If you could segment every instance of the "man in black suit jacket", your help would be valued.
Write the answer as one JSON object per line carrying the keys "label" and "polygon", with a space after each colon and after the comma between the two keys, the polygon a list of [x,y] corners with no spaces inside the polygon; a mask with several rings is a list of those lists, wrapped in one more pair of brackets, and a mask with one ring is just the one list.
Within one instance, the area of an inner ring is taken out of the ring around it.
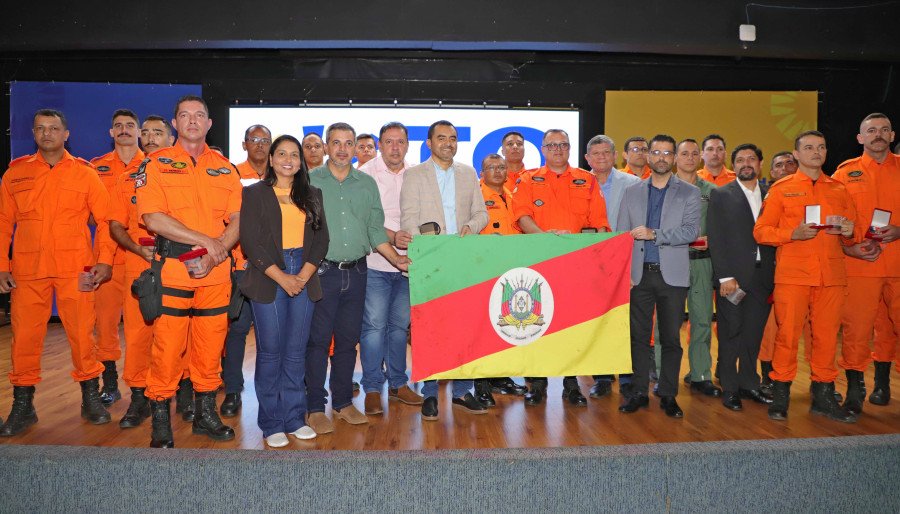
{"label": "man in black suit jacket", "polygon": [[[708,214],[708,239],[714,274],[714,282],[719,291],[717,298],[720,379],[724,392],[722,405],[732,410],[742,410],[741,398],[750,399],[768,405],[772,401],[760,392],[760,378],[756,371],[756,364],[763,332],[771,307],[768,299],[774,288],[775,248],[757,244],[753,235],[753,228],[768,189],[758,181],[762,153],[754,144],[746,144],[735,147],[731,158],[738,179],[711,192]],[[736,305],[725,298],[740,288],[747,295]]]}

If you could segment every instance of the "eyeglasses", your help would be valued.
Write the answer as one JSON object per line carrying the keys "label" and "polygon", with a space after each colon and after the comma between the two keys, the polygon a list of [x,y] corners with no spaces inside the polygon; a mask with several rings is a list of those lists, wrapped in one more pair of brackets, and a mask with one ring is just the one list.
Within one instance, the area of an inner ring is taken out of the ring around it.
{"label": "eyeglasses", "polygon": [[506,165],[488,165],[490,166],[484,166],[483,171],[489,172],[500,171],[507,171],[507,168],[508,169]]}
{"label": "eyeglasses", "polygon": [[558,150],[556,149],[564,150],[568,150],[571,145],[567,142],[562,142],[560,143],[552,143],[544,144],[543,147],[549,150]]}
{"label": "eyeglasses", "polygon": [[271,144],[272,140],[269,138],[254,137],[250,137],[245,140],[247,143],[256,144],[256,145],[261,144]]}
{"label": "eyeglasses", "polygon": [[674,155],[675,153],[674,151],[662,150],[654,150],[649,152],[651,156],[657,157],[662,156],[669,157]]}
{"label": "eyeglasses", "polygon": [[632,153],[641,154],[645,154],[649,153],[649,148],[633,147],[628,150],[628,152]]}

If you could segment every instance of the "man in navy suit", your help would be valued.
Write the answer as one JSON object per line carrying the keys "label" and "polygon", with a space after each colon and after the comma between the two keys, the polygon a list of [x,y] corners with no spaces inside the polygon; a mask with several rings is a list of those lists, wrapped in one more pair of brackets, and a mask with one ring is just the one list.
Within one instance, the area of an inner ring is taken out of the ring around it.
{"label": "man in navy suit", "polygon": [[[722,405],[731,410],[742,410],[741,397],[765,404],[771,404],[770,397],[760,392],[760,378],[755,369],[764,329],[771,309],[768,299],[774,289],[775,247],[758,245],[753,236],[753,229],[768,188],[757,181],[763,156],[761,150],[752,144],[743,144],[736,147],[732,153],[732,163],[738,179],[711,192],[708,214],[708,232],[710,252],[713,264],[714,282],[719,292],[717,299],[720,377],[724,392]],[[747,295],[736,305],[726,298],[739,289]]]}
{"label": "man in navy suit", "polygon": [[634,240],[631,275],[630,312],[632,362],[634,373],[632,386],[626,395],[626,401],[619,410],[625,413],[632,413],[649,404],[649,359],[653,314],[656,309],[660,337],[658,343],[662,348],[662,361],[658,392],[661,398],[660,406],[669,417],[682,418],[683,413],[675,400],[678,390],[678,379],[683,351],[680,341],[680,330],[689,283],[689,267],[688,244],[698,238],[700,227],[700,189],[675,177],[672,173],[675,157],[675,140],[669,135],[658,135],[651,138],[649,160],[652,171],[650,177],[627,188],[620,206],[616,226],[619,231],[629,231]]}

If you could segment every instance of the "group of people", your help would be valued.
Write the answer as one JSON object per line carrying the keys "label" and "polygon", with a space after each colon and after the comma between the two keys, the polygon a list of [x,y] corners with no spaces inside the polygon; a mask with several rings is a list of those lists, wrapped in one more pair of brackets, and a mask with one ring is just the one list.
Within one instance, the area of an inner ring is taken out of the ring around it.
{"label": "group of people", "polygon": [[[650,380],[667,416],[684,416],[676,400],[682,356],[680,333],[686,301],[690,324],[688,382],[692,391],[721,399],[726,409],[742,410],[742,398],[765,404],[772,419],[786,419],[801,334],[812,373],[812,412],[850,423],[861,413],[866,394],[864,371],[875,360],[875,385],[869,402],[884,406],[890,399],[889,377],[900,326],[900,250],[896,217],[900,209],[900,158],[889,150],[894,134],[887,116],[873,113],[862,121],[858,137],[864,154],[841,165],[832,177],[824,174],[825,136],[814,130],[797,135],[794,151],[777,153],[771,160],[772,185],[759,180],[764,154],[753,144],[739,144],[731,153],[732,171],[725,166],[726,146],[721,135],[678,141],[667,135],[629,138],[624,145],[625,167],[616,169],[618,154],[612,138],[596,135],[585,146],[590,171],[570,166],[570,136],[561,129],[546,130],[540,148],[545,164],[538,169],[524,169],[525,139],[518,131],[505,134],[499,152],[485,156],[479,172],[456,160],[457,130],[448,120],[436,121],[427,131],[428,161],[412,166],[406,159],[410,141],[404,124],[389,122],[377,134],[359,134],[347,123],[333,123],[321,134],[273,136],[264,125],[249,126],[242,145],[248,159],[236,166],[205,142],[212,121],[203,98],[188,95],[177,101],[171,126],[159,115],[140,121],[134,112],[121,108],[112,115],[113,150],[89,163],[66,152],[67,126],[64,113],[46,108],[35,113],[33,127],[38,152],[12,161],[0,187],[0,292],[11,292],[13,404],[0,436],[14,436],[38,421],[32,399],[41,376],[40,357],[53,295],[72,349],[73,377],[82,386],[82,416],[94,425],[111,421],[107,406],[118,400],[119,319],[124,314],[125,360],[122,378],[131,390],[131,402],[119,426],[132,429],[151,417],[151,447],[174,447],[169,400],[196,434],[227,441],[236,435],[221,419],[238,415],[242,405],[244,347],[251,325],[255,327],[258,422],[267,446],[278,447],[334,431],[333,417],[355,426],[384,411],[384,384],[388,400],[421,407],[422,420],[438,419],[437,382],[423,382],[420,395],[409,385],[406,364],[410,308],[407,247],[419,234],[486,234],[624,232],[633,238],[630,309],[632,374],[619,376],[625,414],[649,405]],[[529,376],[527,388],[504,376],[452,381],[452,406],[477,415],[496,404],[493,394],[521,395],[530,407],[545,401],[548,378]],[[156,277],[161,297],[156,314],[148,320],[148,299],[131,291],[138,278]],[[844,328],[840,360],[849,384],[842,405],[835,390],[837,335]],[[563,378],[563,399],[574,407],[588,404],[575,376]],[[352,404],[357,344],[363,372],[364,413]],[[715,386],[710,347],[715,300],[719,346]],[[614,376],[597,375],[589,396],[608,396]],[[217,410],[216,391],[224,386],[224,400]],[[325,415],[329,393],[333,416]],[[88,226],[96,226],[93,246]]]}

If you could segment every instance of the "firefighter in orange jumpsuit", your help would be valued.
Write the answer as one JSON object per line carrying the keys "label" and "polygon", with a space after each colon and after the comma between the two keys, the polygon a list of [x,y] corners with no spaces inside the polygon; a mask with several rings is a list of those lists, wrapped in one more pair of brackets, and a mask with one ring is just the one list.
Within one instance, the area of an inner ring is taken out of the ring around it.
{"label": "firefighter in orange jumpsuit", "polygon": [[510,131],[504,135],[501,141],[501,152],[506,164],[507,168],[505,187],[510,191],[514,191],[517,183],[521,175],[527,173],[523,160],[525,153],[525,141],[524,137],[520,132],[514,131]]}
{"label": "firefighter in orange jumpsuit", "polygon": [[[40,359],[55,292],[58,311],[70,343],[73,366],[72,377],[82,386],[82,416],[95,425],[110,422],[110,415],[100,401],[99,377],[104,368],[94,355],[94,290],[111,276],[111,264],[115,246],[109,238],[107,218],[109,197],[96,172],[87,161],[73,157],[64,148],[69,133],[64,115],[58,111],[42,108],[33,117],[33,133],[39,152],[12,161],[0,184],[0,293],[11,292],[12,343],[11,348],[12,370],[9,375],[13,388],[13,402],[10,415],[0,429],[0,436],[14,436],[38,420],[32,402],[36,385],[41,379]],[[88,221],[90,214],[97,223],[98,259],[93,258]],[[15,241],[12,250],[12,261],[8,257],[14,229]]]}
{"label": "firefighter in orange jumpsuit", "polygon": [[[642,180],[650,177],[652,171],[648,164],[649,145],[646,139],[640,136],[634,136],[629,138],[625,141],[624,148],[625,165],[621,171],[635,176],[639,176]],[[637,170],[641,170],[639,175]]]}
{"label": "firefighter in orange jumpsuit", "polygon": [[734,171],[727,169],[724,164],[725,162],[726,148],[724,139],[720,136],[716,134],[710,134],[702,141],[701,150],[702,150],[701,157],[704,163],[704,167],[700,169],[697,173],[700,178],[717,186],[720,187],[736,179],[736,175]]}
{"label": "firefighter in orange jumpsuit", "polygon": [[[115,362],[121,357],[119,334],[119,322],[122,316],[123,304],[126,293],[125,284],[125,251],[118,247],[114,255],[111,280],[101,285],[96,292],[95,299],[97,345],[96,356],[104,365],[101,399],[105,405],[109,405],[121,398],[117,383],[118,375]],[[112,201],[117,178],[125,172],[132,173],[136,172],[145,155],[138,147],[139,125],[138,116],[132,111],[127,109],[118,109],[112,115],[112,127],[109,132],[114,142],[114,150],[91,161],[108,192]],[[99,252],[95,243],[95,258]]]}
{"label": "firefighter in orange jumpsuit", "polygon": [[[811,364],[813,398],[811,412],[844,422],[856,422],[856,417],[844,409],[834,398],[834,382],[837,372],[835,361],[837,338],[847,281],[841,245],[849,246],[862,237],[857,226],[855,234],[856,209],[845,187],[823,173],[821,167],[826,157],[825,138],[819,131],[807,131],[796,137],[794,154],[800,164],[800,172],[779,181],[770,188],[754,229],[754,237],[758,243],[777,247],[774,304],[778,325],[772,371],[774,401],[769,408],[769,417],[776,420],[786,420],[791,383],[796,375],[798,342],[803,326],[809,317],[812,331]],[[818,230],[829,220],[829,216],[843,217],[832,221],[836,226],[831,229]],[[817,205],[819,210],[818,219],[813,214]],[[831,230],[840,234],[827,233]]]}
{"label": "firefighter in orange jumpsuit", "polygon": [[[513,216],[523,233],[553,232],[558,233],[578,233],[585,229],[606,232],[610,230],[604,201],[596,178],[590,172],[569,166],[570,144],[568,134],[561,129],[552,129],[545,132],[542,141],[542,151],[546,164],[540,168],[520,178],[517,188],[513,193]],[[588,403],[580,390],[576,376],[564,377],[563,398],[567,399],[571,405],[584,406]],[[531,389],[525,396],[525,405],[540,405],[546,394],[547,378],[532,378]]]}
{"label": "firefighter in orange jumpsuit", "polygon": [[[864,374],[874,356],[876,375],[871,403],[883,405],[889,401],[890,387],[889,382],[891,363],[895,355],[896,337],[889,336],[900,332],[900,244],[895,243],[900,233],[900,157],[890,152],[890,145],[894,138],[891,122],[883,113],[872,113],[862,121],[857,139],[864,146],[863,154],[840,165],[832,178],[843,183],[854,201],[860,224],[867,228],[872,222],[874,210],[889,211],[887,225],[872,231],[872,235],[881,241],[868,239],[864,242],[845,249],[848,280],[847,293],[842,316],[843,335],[842,352],[839,364],[845,369],[848,385],[844,407],[857,415],[861,413],[866,394]],[[879,331],[874,353],[870,349],[874,325],[880,315]]]}
{"label": "firefighter in orange jumpsuit", "polygon": [[[215,394],[221,384],[220,363],[228,321],[227,312],[231,291],[229,252],[238,239],[241,187],[237,171],[225,158],[207,146],[205,137],[211,125],[206,104],[201,97],[188,95],[177,101],[173,123],[179,136],[175,146],[155,152],[135,181],[138,213],[149,231],[157,234],[158,253],[166,258],[162,268],[163,313],[154,323],[154,337],[145,394],[150,399],[152,418],[151,447],[175,447],[169,417],[169,401],[175,392],[181,373],[182,353],[189,347],[190,371],[195,397],[194,434],[205,434],[216,440],[234,439],[234,430],[222,423],[216,411]],[[199,257],[199,265],[189,273],[188,267],[176,257],[204,248],[208,253]]]}

